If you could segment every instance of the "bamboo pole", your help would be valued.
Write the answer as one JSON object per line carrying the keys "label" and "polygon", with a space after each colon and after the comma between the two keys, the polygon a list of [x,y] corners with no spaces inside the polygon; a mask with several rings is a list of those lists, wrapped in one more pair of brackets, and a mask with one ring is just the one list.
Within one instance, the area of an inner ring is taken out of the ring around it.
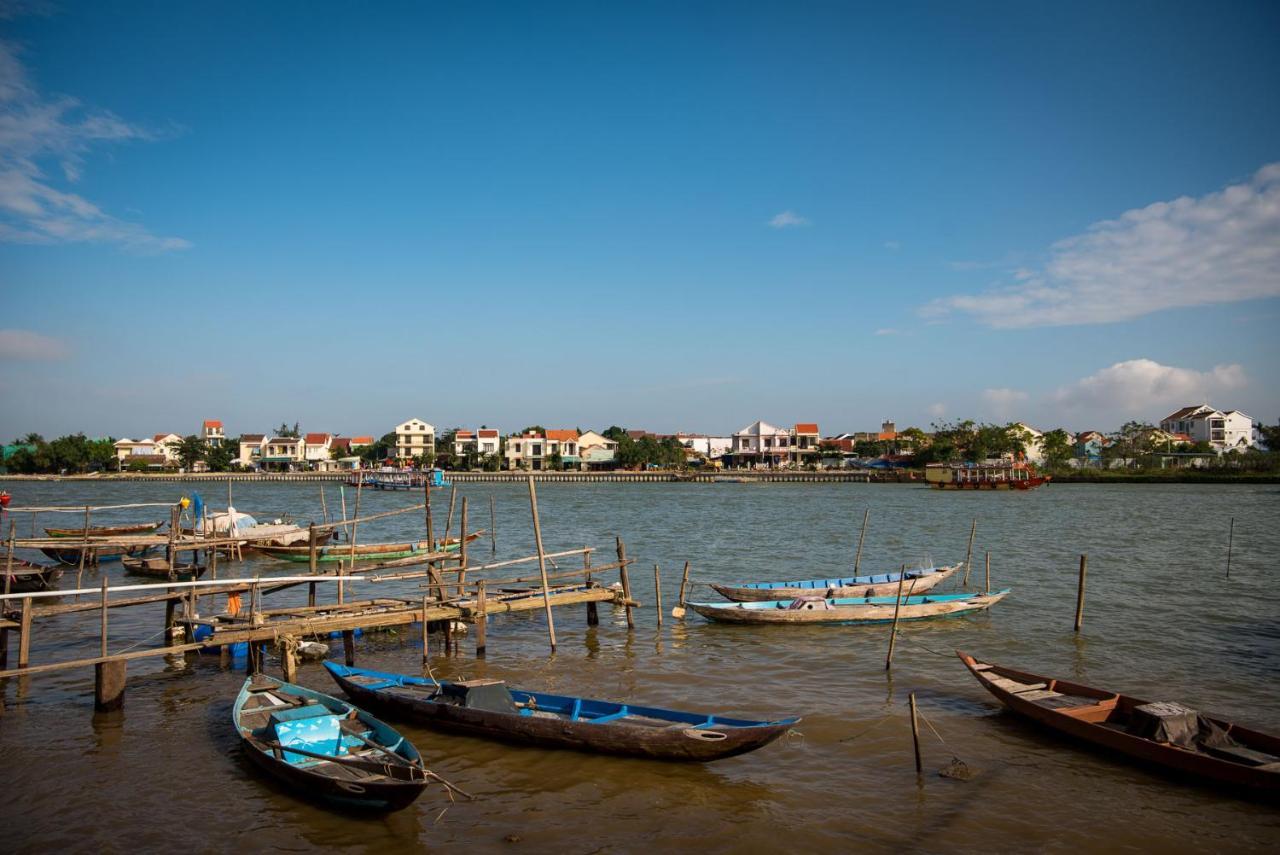
{"label": "bamboo pole", "polygon": [[922,776],[923,772],[922,762],[919,737],[919,728],[917,708],[915,693],[913,691],[909,696],[909,702],[911,717],[914,757],[917,776]]}
{"label": "bamboo pole", "polygon": [[634,629],[634,622],[632,612],[632,598],[626,557],[625,546],[620,536],[616,536],[616,550],[618,559],[620,576],[624,597],[628,630]]}
{"label": "bamboo pole", "polygon": [[[339,485],[342,520],[345,525],[347,518],[347,510],[345,496],[345,486],[341,484]],[[359,479],[363,475],[358,474],[357,476]],[[357,470],[359,474],[363,470]]]}
{"label": "bamboo pole", "polygon": [[490,529],[491,551],[491,557],[496,557],[496,516],[495,497],[490,493],[489,500],[491,523]]}
{"label": "bamboo pole", "polygon": [[859,574],[860,564],[864,540],[868,525],[869,517],[869,507],[864,511],[864,518],[861,531],[858,542],[853,575],[856,576]]}
{"label": "bamboo pole", "polygon": [[101,586],[100,627],[100,632],[101,636],[100,645],[101,657],[108,657],[108,608],[107,604],[108,598],[108,581],[105,574],[102,574]]}
{"label": "bamboo pole", "polygon": [[429,546],[429,550],[434,551],[437,547],[434,539],[433,522],[430,498],[430,478],[424,482],[424,510],[426,533]]}
{"label": "bamboo pole", "polygon": [[[310,523],[308,531],[308,562],[310,574],[314,576],[318,573],[318,537],[314,523]],[[313,580],[309,585],[308,596],[308,607],[315,607],[317,590],[316,584]]]}
{"label": "bamboo pole", "polygon": [[1074,631],[1078,633],[1082,627],[1085,598],[1085,593],[1087,570],[1087,555],[1083,554],[1080,556],[1077,601],[1074,625]]}
{"label": "bamboo pole", "polygon": [[[6,568],[3,592],[6,595],[10,593],[13,576],[13,567],[16,532],[16,523],[10,519],[10,529],[6,553]],[[6,637],[6,644],[3,652],[7,655],[7,634]]]}
{"label": "bamboo pole", "polygon": [[1234,517],[1230,519],[1229,537],[1226,570],[1226,578],[1230,578],[1230,573],[1232,553],[1234,528]]}
{"label": "bamboo pole", "polygon": [[90,506],[85,506],[85,516],[83,541],[78,563],[77,582],[77,587],[81,587],[83,571],[84,571],[88,553],[89,542],[90,515],[91,511]]}
{"label": "bamboo pole", "polygon": [[447,541],[450,534],[453,520],[457,490],[457,486],[454,482],[451,486],[449,506],[444,536],[444,540]]}
{"label": "bamboo pole", "polygon": [[554,653],[556,649],[556,640],[553,615],[546,571],[546,559],[541,535],[540,522],[534,478],[529,474],[528,481],[532,515],[540,575],[542,579],[542,586],[551,652]]}
{"label": "bamboo pole", "polygon": [[901,569],[895,603],[894,616],[891,629],[891,637],[885,667],[886,671],[890,669],[894,651],[896,640],[902,596],[902,590],[905,577],[906,564],[904,564]]}
{"label": "bamboo pole", "polygon": [[467,566],[468,498],[464,496],[461,505],[461,516],[460,520],[461,528],[459,551],[458,590],[457,596],[461,598],[464,594],[465,581]]}
{"label": "bamboo pole", "polygon": [[481,658],[486,657],[487,637],[487,620],[486,581],[482,579],[477,584],[476,615],[475,619],[476,635],[476,657]]}
{"label": "bamboo pole", "polygon": [[672,616],[678,619],[684,618],[686,613],[685,603],[685,599],[690,573],[690,562],[686,560],[684,564],[677,605],[672,609]]}
{"label": "bamboo pole", "polygon": [[[592,581],[591,552],[584,549],[583,554],[583,569],[585,573],[584,581],[587,586],[592,586]],[[587,604],[587,625],[590,627],[598,626],[599,622],[597,602],[592,601]]]}
{"label": "bamboo pole", "polygon": [[655,593],[657,616],[657,625],[660,630],[663,625],[663,606],[661,590],[661,582],[659,565],[655,562],[654,569]]}
{"label": "bamboo pole", "polygon": [[[358,477],[353,521],[350,532],[350,544],[349,557],[350,565],[354,570],[356,547],[357,543],[363,480],[363,472]],[[342,604],[345,598],[345,586],[344,582],[339,582],[337,603]],[[338,562],[338,573],[339,577],[345,576],[342,562]]]}
{"label": "bamboo pole", "polygon": [[972,522],[965,565],[965,576],[963,582],[964,587],[968,588],[970,579],[971,561],[974,540],[976,532],[976,524],[977,520],[975,517]]}
{"label": "bamboo pole", "polygon": [[990,595],[991,587],[991,554],[989,550],[985,554],[985,593]]}
{"label": "bamboo pole", "polygon": [[327,507],[327,502],[325,492],[325,487],[322,482],[319,486],[320,496],[322,508],[322,513],[323,521],[327,524],[329,521],[329,517]]}
{"label": "bamboo pole", "polygon": [[25,668],[29,663],[29,656],[32,628],[32,598],[24,598],[22,602],[19,631],[19,646],[17,668]]}
{"label": "bamboo pole", "polygon": [[421,648],[423,672],[425,677],[427,672],[429,661],[429,623],[426,616],[429,606],[429,595],[424,595],[422,601],[422,627]]}

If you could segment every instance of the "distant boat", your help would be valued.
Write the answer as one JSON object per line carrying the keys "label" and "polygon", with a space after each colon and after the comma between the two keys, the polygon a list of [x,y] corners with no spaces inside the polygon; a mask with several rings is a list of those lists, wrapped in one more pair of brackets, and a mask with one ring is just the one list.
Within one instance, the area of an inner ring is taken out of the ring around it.
{"label": "distant boat", "polygon": [[932,488],[948,490],[1029,490],[1043,485],[1051,481],[1051,476],[1040,473],[1029,463],[1011,461],[988,461],[983,463],[961,464],[927,464],[925,471],[925,480]]}
{"label": "distant boat", "polygon": [[[749,583],[738,586],[709,583],[711,587],[732,602],[772,601],[809,596],[821,596],[828,599],[885,596],[897,595],[900,570],[890,573],[798,581]],[[903,593],[923,594],[940,584],[957,572],[963,565],[958,564],[936,568],[924,568],[906,571],[903,589]]]}
{"label": "distant boat", "polygon": [[801,719],[797,718],[757,721],[511,689],[502,681],[439,682],[419,677],[355,668],[328,661],[323,664],[344,692],[360,706],[424,726],[455,733],[552,748],[668,760],[711,761],[752,751],[777,739]]}
{"label": "distant boat", "polygon": [[[460,547],[459,537],[451,537],[442,541],[436,540],[434,549],[429,548],[430,544],[425,540],[411,542],[358,544],[353,548],[349,545],[330,545],[317,548],[317,562],[335,562],[353,560],[389,560],[409,557],[435,551],[457,551]],[[306,564],[311,559],[309,546],[259,546],[255,548],[261,553],[282,560]],[[467,543],[477,540],[485,532],[478,531],[467,535]]]}
{"label": "distant boat", "polygon": [[246,755],[254,764],[283,783],[290,792],[348,808],[377,811],[396,811],[411,805],[429,784],[429,775],[416,748],[391,727],[337,698],[257,674],[246,680],[235,702],[231,716]]}
{"label": "distant boat", "polygon": [[12,576],[4,572],[6,562],[0,559],[0,593],[7,589],[11,593],[22,593],[54,590],[64,571],[62,566],[40,564],[14,557]]}
{"label": "distant boat", "polygon": [[164,556],[151,557],[143,556],[123,556],[122,565],[127,574],[171,581],[195,581],[205,572],[206,567],[189,563],[179,563],[172,566]]}
{"label": "distant boat", "polygon": [[1190,776],[1202,783],[1226,784],[1274,796],[1280,792],[1280,738],[1244,728],[1225,720],[1206,716],[1171,702],[1153,703],[1121,694],[978,661],[970,655],[957,651],[959,658],[983,686],[1012,711],[1075,740],[1103,748],[1108,751]]}
{"label": "distant boat", "polygon": [[[162,520],[157,522],[122,526],[97,526],[88,528],[88,537],[94,537],[122,536],[133,534],[148,534],[153,532],[162,525]],[[82,528],[45,528],[45,532],[51,537],[59,538],[74,537],[84,538],[86,530]]]}
{"label": "distant boat", "polygon": [[[815,596],[768,602],[707,603],[687,603],[688,608],[709,619],[722,622],[752,624],[838,623],[884,623],[893,621],[897,597],[843,598],[827,599]],[[1010,591],[1006,589],[988,594],[961,593],[903,597],[898,611],[900,620],[913,620],[954,615],[986,609],[1003,599]]]}

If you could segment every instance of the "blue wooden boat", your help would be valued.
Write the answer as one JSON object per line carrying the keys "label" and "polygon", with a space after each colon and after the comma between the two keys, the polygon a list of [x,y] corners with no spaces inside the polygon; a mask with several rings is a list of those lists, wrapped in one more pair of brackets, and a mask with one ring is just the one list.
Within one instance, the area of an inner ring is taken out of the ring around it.
{"label": "blue wooden boat", "polygon": [[450,732],[545,747],[666,760],[711,761],[752,751],[777,739],[801,719],[795,717],[763,722],[513,689],[496,680],[442,682],[419,677],[351,667],[328,661],[323,664],[344,692],[357,704],[390,717]]}
{"label": "blue wooden boat", "polygon": [[[728,599],[736,602],[773,601],[808,596],[822,596],[826,598],[853,598],[897,595],[899,579],[904,576],[900,570],[889,573],[796,581],[747,583],[737,586],[709,583],[712,588]],[[937,568],[922,568],[906,571],[903,586],[904,593],[923,594],[945,581],[957,572],[964,565],[956,564]]]}
{"label": "blue wooden boat", "polygon": [[414,746],[389,726],[340,699],[259,674],[246,680],[234,704],[232,718],[249,760],[281,782],[291,792],[348,808],[376,811],[394,811],[408,806],[423,792],[431,777]]}
{"label": "blue wooden boat", "polygon": [[830,598],[815,596],[775,601],[727,603],[689,603],[685,604],[708,619],[724,622],[758,624],[831,623],[881,623],[894,621],[896,611],[899,620],[915,620],[959,614],[987,609],[1005,597],[1009,588],[987,594],[977,593],[936,594],[917,596],[896,597]]}

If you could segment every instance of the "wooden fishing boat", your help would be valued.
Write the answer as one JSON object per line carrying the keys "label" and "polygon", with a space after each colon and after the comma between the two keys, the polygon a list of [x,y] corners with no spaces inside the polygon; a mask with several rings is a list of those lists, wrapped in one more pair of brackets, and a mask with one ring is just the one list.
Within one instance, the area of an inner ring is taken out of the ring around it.
{"label": "wooden fishing boat", "polygon": [[[148,534],[154,532],[162,525],[162,520],[157,522],[122,526],[91,526],[88,530],[88,537],[94,537],[122,536],[134,534]],[[83,538],[85,534],[85,528],[45,528],[45,532],[51,537],[61,538],[68,537],[78,537]]]}
{"label": "wooden fishing boat", "polygon": [[174,581],[192,581],[199,578],[207,570],[204,566],[188,563],[179,563],[171,567],[170,562],[163,556],[150,557],[146,556],[124,556],[121,561],[125,572],[131,575]]}
{"label": "wooden fishing boat", "polygon": [[[816,596],[778,601],[723,603],[689,603],[685,604],[707,619],[724,622],[750,624],[840,623],[866,624],[894,621],[896,597],[836,598],[829,599]],[[955,615],[987,609],[1005,597],[1010,589],[987,593],[934,594],[902,597],[898,610],[900,620],[915,620]]]}
{"label": "wooden fishing boat", "polygon": [[1168,702],[1153,702],[980,661],[958,650],[959,658],[982,685],[1011,710],[1064,735],[1140,761],[1190,776],[1204,783],[1215,782],[1273,795],[1280,794],[1280,739]]}
{"label": "wooden fishing boat", "polygon": [[801,719],[789,718],[771,721],[755,721],[512,689],[496,679],[446,683],[419,677],[355,668],[328,661],[323,664],[343,691],[360,706],[396,718],[445,731],[544,747],[665,760],[710,761],[750,752],[776,740]]}
{"label": "wooden fishing boat", "polygon": [[[451,552],[460,549],[460,537],[451,537],[442,541],[436,540],[434,550],[426,540],[403,543],[385,543],[357,544],[353,551],[351,545],[326,545],[317,549],[317,561],[322,562],[350,561],[353,555],[356,561],[378,561],[412,557],[416,555],[437,551]],[[308,563],[310,558],[310,546],[255,546],[258,552],[278,559],[300,563]],[[467,543],[473,542],[483,535],[482,530],[467,535]]]}
{"label": "wooden fishing boat", "polygon": [[0,591],[6,590],[11,593],[21,593],[54,590],[64,571],[62,565],[44,565],[14,557],[12,560],[13,568],[12,576],[4,572],[5,562],[0,560]]}
{"label": "wooden fishing boat", "polygon": [[284,784],[291,792],[350,808],[377,811],[395,811],[409,806],[429,784],[430,777],[416,748],[392,728],[340,699],[258,674],[246,680],[234,704],[232,719],[249,760]]}
{"label": "wooden fishing boat", "polygon": [[[758,582],[734,586],[710,583],[712,588],[728,599],[735,602],[772,601],[810,596],[821,596],[827,598],[859,598],[897,595],[901,570],[889,573],[836,578],[781,582]],[[956,573],[963,565],[957,564],[936,568],[924,568],[906,571],[903,590],[912,594],[922,594],[931,590]]]}
{"label": "wooden fishing boat", "polygon": [[[126,555],[137,555],[144,551],[147,547],[137,546],[130,547],[111,545],[95,545],[91,543],[85,555],[85,565],[89,566],[117,560]],[[50,558],[62,564],[70,566],[78,566],[80,562],[81,548],[77,546],[64,548],[41,547],[41,552]]]}

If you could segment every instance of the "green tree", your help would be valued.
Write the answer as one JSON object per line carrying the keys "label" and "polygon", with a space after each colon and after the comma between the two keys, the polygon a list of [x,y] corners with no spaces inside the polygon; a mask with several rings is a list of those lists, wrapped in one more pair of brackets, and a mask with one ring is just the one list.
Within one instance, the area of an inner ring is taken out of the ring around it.
{"label": "green tree", "polygon": [[299,423],[295,422],[291,429],[286,422],[282,422],[280,426],[276,430],[275,436],[283,438],[296,438],[300,437],[299,427]]}
{"label": "green tree", "polygon": [[204,459],[207,452],[207,447],[201,436],[189,435],[179,440],[170,442],[169,445],[178,459],[179,464],[185,471],[191,471],[196,462]]}
{"label": "green tree", "polygon": [[1059,469],[1065,467],[1073,455],[1073,448],[1068,434],[1064,429],[1058,428],[1045,433],[1042,439],[1042,453],[1047,467],[1051,469]]}
{"label": "green tree", "polygon": [[546,431],[544,427],[540,425],[534,425],[523,428],[520,434],[534,434],[538,436],[545,436]]}
{"label": "green tree", "polygon": [[225,472],[233,470],[238,454],[238,444],[234,444],[228,441],[224,441],[215,445],[207,446],[204,458],[211,472]]}
{"label": "green tree", "polygon": [[1263,424],[1258,424],[1258,430],[1261,436],[1262,443],[1265,447],[1267,451],[1275,452],[1280,451],[1280,421],[1275,425],[1270,426]]}

